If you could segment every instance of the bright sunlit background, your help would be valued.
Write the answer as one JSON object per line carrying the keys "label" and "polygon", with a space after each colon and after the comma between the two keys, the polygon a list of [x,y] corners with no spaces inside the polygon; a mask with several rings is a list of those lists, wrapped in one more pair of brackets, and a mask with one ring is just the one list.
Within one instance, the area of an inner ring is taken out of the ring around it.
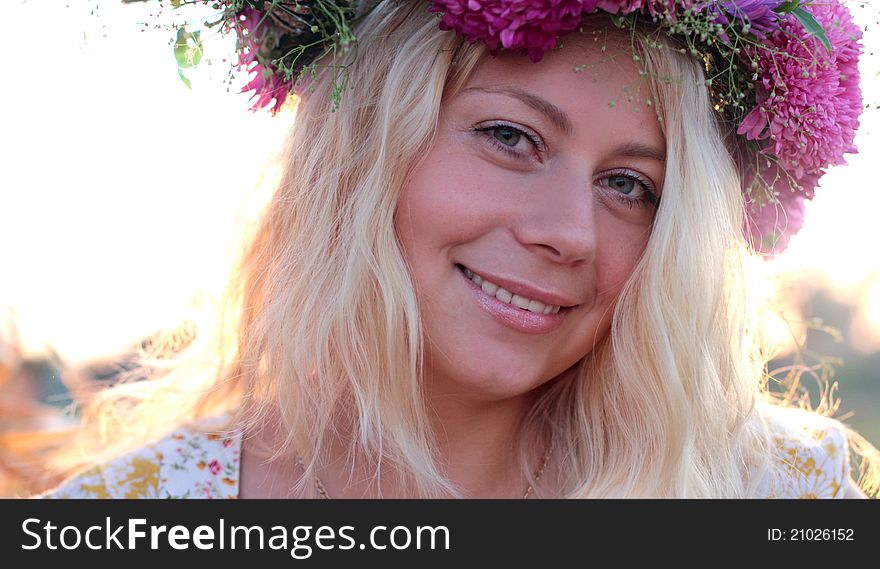
{"label": "bright sunlit background", "polygon": [[[0,340],[17,342],[26,357],[40,357],[52,351],[71,364],[82,364],[119,355],[153,331],[172,326],[221,285],[235,227],[253,216],[268,195],[271,177],[261,183],[260,176],[280,145],[292,117],[248,112],[247,96],[237,93],[246,80],[227,77],[234,46],[230,39],[209,41],[201,68],[190,73],[192,91],[178,78],[168,29],[155,26],[156,3],[123,4],[119,1],[12,1],[4,8],[7,66],[0,95],[2,162],[0,169]],[[815,200],[807,206],[805,229],[792,240],[788,251],[772,262],[792,328],[797,332],[806,318],[819,318],[843,332],[843,343],[819,343],[818,351],[835,352],[847,361],[838,373],[845,410],[855,412],[851,422],[876,442],[880,441],[880,419],[873,408],[880,397],[880,251],[877,216],[877,168],[880,155],[880,29],[877,5],[853,2],[854,14],[866,30],[862,73],[866,110],[857,140],[860,153],[849,158],[850,166],[829,171]]]}

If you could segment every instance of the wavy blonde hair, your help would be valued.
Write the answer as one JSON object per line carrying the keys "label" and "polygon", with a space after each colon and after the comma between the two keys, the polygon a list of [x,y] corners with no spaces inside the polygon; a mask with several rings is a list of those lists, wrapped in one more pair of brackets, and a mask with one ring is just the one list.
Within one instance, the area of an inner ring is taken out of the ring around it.
{"label": "wavy blonde hair", "polygon": [[[283,177],[239,259],[217,319],[203,323],[187,348],[160,342],[144,355],[141,373],[148,372],[152,380],[127,383],[99,394],[85,409],[87,456],[98,461],[192,418],[233,410],[233,425],[248,432],[272,418],[283,441],[274,454],[301,453],[307,470],[298,489],[311,488],[318,458],[336,432],[352,432],[350,452],[374,479],[387,467],[403,475],[406,493],[423,497],[459,495],[442,473],[422,391],[423,336],[414,287],[394,231],[395,204],[409,172],[431,145],[443,101],[460,90],[487,50],[482,44],[466,44],[452,32],[442,32],[422,2],[383,2],[359,25],[357,49],[332,63],[344,65],[349,77],[341,107],[332,109],[332,68],[317,77],[301,103],[285,154]],[[767,394],[765,366],[770,354],[748,292],[740,183],[711,105],[699,63],[638,33],[633,42],[646,61],[649,82],[667,142],[666,187],[646,251],[616,303],[611,332],[563,379],[540,386],[534,408],[523,423],[521,458],[525,478],[533,478],[525,456],[536,441],[552,437],[563,497],[747,497],[756,495],[758,480],[775,472],[767,413],[783,406]],[[869,493],[877,491],[877,451],[856,433],[846,430],[853,449],[870,459],[861,484]]]}

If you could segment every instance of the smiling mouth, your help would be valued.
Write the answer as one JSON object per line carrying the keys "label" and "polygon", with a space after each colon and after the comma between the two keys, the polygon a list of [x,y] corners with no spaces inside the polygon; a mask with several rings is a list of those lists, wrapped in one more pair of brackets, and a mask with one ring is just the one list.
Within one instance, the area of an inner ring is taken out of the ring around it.
{"label": "smiling mouth", "polygon": [[500,301],[522,310],[538,314],[548,315],[568,311],[571,307],[564,307],[557,305],[549,305],[537,300],[514,294],[500,286],[487,280],[476,274],[465,266],[460,264],[456,264],[456,268],[463,273],[465,277],[481,288],[484,293],[495,298]]}

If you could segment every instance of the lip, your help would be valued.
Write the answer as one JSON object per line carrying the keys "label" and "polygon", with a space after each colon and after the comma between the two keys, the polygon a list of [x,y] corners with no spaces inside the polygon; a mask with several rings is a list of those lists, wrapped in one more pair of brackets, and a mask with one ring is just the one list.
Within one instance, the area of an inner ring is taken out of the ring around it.
{"label": "lip", "polygon": [[527,284],[512,281],[500,276],[474,269],[472,267],[459,263],[460,266],[466,267],[485,280],[487,280],[505,289],[513,294],[539,301],[546,305],[557,305],[563,308],[571,308],[580,304],[570,298],[554,292],[542,290]]}
{"label": "lip", "polygon": [[[532,334],[546,334],[558,328],[565,320],[569,312],[569,308],[562,308],[558,313],[545,315],[534,313],[504,302],[486,293],[464,274],[460,267],[455,267],[456,271],[478,304],[497,321],[506,326],[517,331]],[[534,300],[541,300],[533,296]]]}

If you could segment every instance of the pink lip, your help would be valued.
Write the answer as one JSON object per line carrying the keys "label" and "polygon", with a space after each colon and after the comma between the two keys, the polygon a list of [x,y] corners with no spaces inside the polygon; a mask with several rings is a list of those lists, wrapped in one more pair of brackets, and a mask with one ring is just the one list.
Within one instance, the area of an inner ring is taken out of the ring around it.
{"label": "pink lip", "polygon": [[532,312],[504,302],[487,294],[464,274],[460,269],[456,269],[479,305],[501,324],[518,331],[533,334],[543,334],[553,331],[562,324],[568,313],[568,309],[561,309],[559,313],[543,315]]}
{"label": "pink lip", "polygon": [[469,269],[482,278],[502,287],[513,294],[527,298],[537,300],[547,305],[551,305],[565,307],[572,307],[579,304],[571,298],[555,292],[543,290],[531,285],[508,279],[503,276],[486,272],[481,268],[477,270],[469,267]]}

